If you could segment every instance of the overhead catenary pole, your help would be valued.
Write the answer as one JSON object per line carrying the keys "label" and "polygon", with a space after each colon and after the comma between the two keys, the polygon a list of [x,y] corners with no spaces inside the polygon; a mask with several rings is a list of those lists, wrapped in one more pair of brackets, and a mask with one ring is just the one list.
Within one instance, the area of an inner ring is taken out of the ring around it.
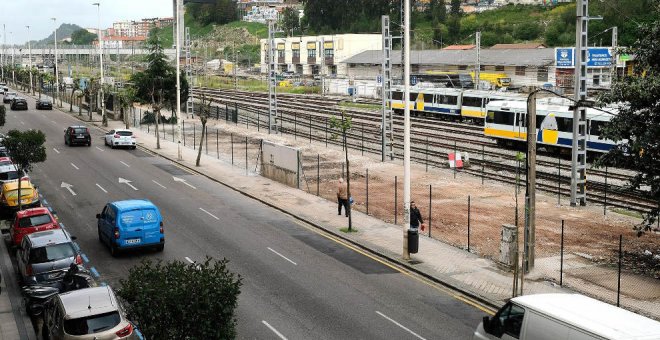
{"label": "overhead catenary pole", "polygon": [[15,75],[15,52],[14,54],[15,49],[13,43],[13,32],[11,31],[9,32],[10,36],[10,42],[12,54],[11,55],[11,63],[12,77],[12,81],[14,84],[15,85],[16,84]]}
{"label": "overhead catenary pole", "polygon": [[30,26],[28,25],[26,26],[28,33],[28,39],[29,61],[29,76],[30,84],[29,82],[30,89],[28,92],[34,94],[33,81],[32,76],[33,78],[32,71],[32,56],[31,51],[30,32]]}
{"label": "overhead catenary pole", "polygon": [[403,252],[403,260],[410,260],[410,255],[408,247],[408,231],[410,228],[410,184],[411,180],[410,173],[410,109],[409,105],[410,97],[410,11],[410,0],[404,0],[404,33],[403,37],[404,43],[403,49],[404,65],[404,139],[404,203]]}
{"label": "overhead catenary pole", "polygon": [[179,7],[182,1],[182,0],[175,0],[175,24],[176,30],[175,34],[176,42],[176,55],[175,53],[176,61],[176,108],[177,120],[176,118],[177,126],[177,158],[179,161],[183,160],[182,155],[181,143],[182,137],[182,130],[181,126],[183,117],[181,113],[181,90],[180,67],[180,58],[181,60],[180,51],[181,46],[180,43],[180,12]]}
{"label": "overhead catenary pole", "polygon": [[51,18],[51,20],[53,20],[55,24],[54,35],[54,72],[56,87],[54,92],[53,93],[54,98],[53,99],[54,104],[59,106],[58,107],[62,105],[58,105],[57,100],[59,88],[59,81],[58,72],[59,70],[57,66],[58,64],[57,38],[57,29],[56,18]]}
{"label": "overhead catenary pole", "polygon": [[613,28],[612,26],[612,52],[611,50],[612,57],[611,68],[610,83],[611,85],[616,78],[618,74],[617,67],[618,56],[617,52],[618,44],[618,27],[614,26]]}
{"label": "overhead catenary pole", "polygon": [[103,45],[102,32],[100,28],[100,3],[95,3],[92,5],[97,6],[97,26],[99,49],[100,75],[100,99],[102,119],[102,125],[107,127],[107,120],[105,111],[104,88],[103,89],[104,83],[104,78],[103,55]]}
{"label": "overhead catenary pole", "polygon": [[275,39],[274,37],[276,32],[275,25],[275,21],[271,20],[269,22],[269,34],[268,47],[266,55],[268,59],[268,73],[269,95],[269,103],[268,130],[269,134],[277,134],[277,103],[276,80],[276,58]]}
{"label": "overhead catenary pole", "polygon": [[476,52],[475,75],[475,82],[474,87],[475,89],[479,89],[480,77],[480,58],[481,32],[477,30],[476,35]]}
{"label": "overhead catenary pole", "polygon": [[6,28],[4,23],[3,26],[3,36],[2,55],[2,61],[1,59],[2,65],[1,74],[1,78],[3,81],[5,77],[4,73],[5,69],[6,58],[5,51],[6,45]]}
{"label": "overhead catenary pole", "polygon": [[524,272],[528,272],[534,267],[535,249],[535,196],[536,174],[536,142],[537,138],[536,125],[536,101],[537,91],[532,88],[532,93],[528,96],[527,107],[527,155],[526,159],[527,163],[526,200],[525,199],[526,209],[524,239],[524,255],[523,264]]}
{"label": "overhead catenary pole", "polygon": [[381,161],[385,162],[388,156],[392,161],[394,157],[393,148],[393,114],[391,105],[392,95],[392,38],[390,26],[390,17],[385,14],[382,18],[382,33],[383,39],[382,46],[383,56],[381,76],[382,102],[381,142]]}

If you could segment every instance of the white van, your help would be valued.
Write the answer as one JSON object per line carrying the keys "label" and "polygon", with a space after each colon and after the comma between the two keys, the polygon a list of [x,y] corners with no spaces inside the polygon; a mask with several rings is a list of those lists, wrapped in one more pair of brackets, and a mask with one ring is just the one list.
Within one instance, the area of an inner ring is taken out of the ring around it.
{"label": "white van", "polygon": [[497,339],[508,340],[514,339],[539,340],[591,340],[595,339],[640,340],[660,340],[660,322],[655,321],[637,314],[579,294],[539,294],[516,297],[512,299],[505,305],[491,318],[485,316],[474,333],[473,340]]}

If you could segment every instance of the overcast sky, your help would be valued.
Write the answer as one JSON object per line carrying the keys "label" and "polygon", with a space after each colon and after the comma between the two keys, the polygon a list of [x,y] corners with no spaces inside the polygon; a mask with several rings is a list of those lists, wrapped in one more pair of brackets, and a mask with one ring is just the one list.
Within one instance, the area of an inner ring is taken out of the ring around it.
{"label": "overcast sky", "polygon": [[[116,21],[156,17],[173,17],[173,0],[0,0],[0,23],[5,25],[6,43],[23,44],[29,39],[26,25],[30,25],[30,40],[40,40],[46,38],[54,29],[53,17],[57,18],[57,26],[63,23],[76,24],[85,28],[97,28],[97,7],[91,4],[101,2],[101,27],[106,28],[111,27],[112,23]],[[4,42],[4,33],[0,25],[0,43]]]}

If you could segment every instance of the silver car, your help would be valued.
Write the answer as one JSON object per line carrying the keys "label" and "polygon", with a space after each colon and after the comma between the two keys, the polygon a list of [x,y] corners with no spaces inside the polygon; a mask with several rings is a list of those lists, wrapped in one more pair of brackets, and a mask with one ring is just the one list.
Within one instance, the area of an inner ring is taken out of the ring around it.
{"label": "silver car", "polygon": [[35,232],[24,237],[17,252],[17,263],[21,278],[24,284],[39,283],[60,280],[65,272],[73,262],[82,266],[82,258],[74,246],[73,242],[76,238],[71,236],[65,231],[61,229],[53,229],[47,231]]}
{"label": "silver car", "polygon": [[42,332],[43,339],[64,340],[68,339],[83,340],[139,339],[137,332],[128,320],[113,291],[109,286],[97,287],[82,289],[60,294],[56,296],[48,302],[45,308]]}

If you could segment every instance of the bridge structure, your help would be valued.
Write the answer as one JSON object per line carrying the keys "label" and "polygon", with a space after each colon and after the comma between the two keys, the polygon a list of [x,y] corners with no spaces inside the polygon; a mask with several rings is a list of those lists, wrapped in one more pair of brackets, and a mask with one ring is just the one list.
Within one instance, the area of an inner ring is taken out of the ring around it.
{"label": "bridge structure", "polygon": [[[29,60],[30,52],[27,46],[4,46],[0,50],[0,59],[6,64],[10,64],[13,56],[14,60],[14,64],[29,65]],[[86,46],[58,46],[57,52],[58,58],[66,59],[69,57],[83,57],[98,58],[99,51],[97,46],[90,45]],[[115,48],[103,48],[104,56],[116,55],[122,57],[138,55],[146,55],[150,53],[149,49],[140,47],[120,47]],[[33,47],[31,50],[32,59],[33,63],[43,62],[47,60],[53,60],[54,53],[55,51],[53,47]],[[164,52],[170,59],[175,60],[175,48],[164,49]]]}

